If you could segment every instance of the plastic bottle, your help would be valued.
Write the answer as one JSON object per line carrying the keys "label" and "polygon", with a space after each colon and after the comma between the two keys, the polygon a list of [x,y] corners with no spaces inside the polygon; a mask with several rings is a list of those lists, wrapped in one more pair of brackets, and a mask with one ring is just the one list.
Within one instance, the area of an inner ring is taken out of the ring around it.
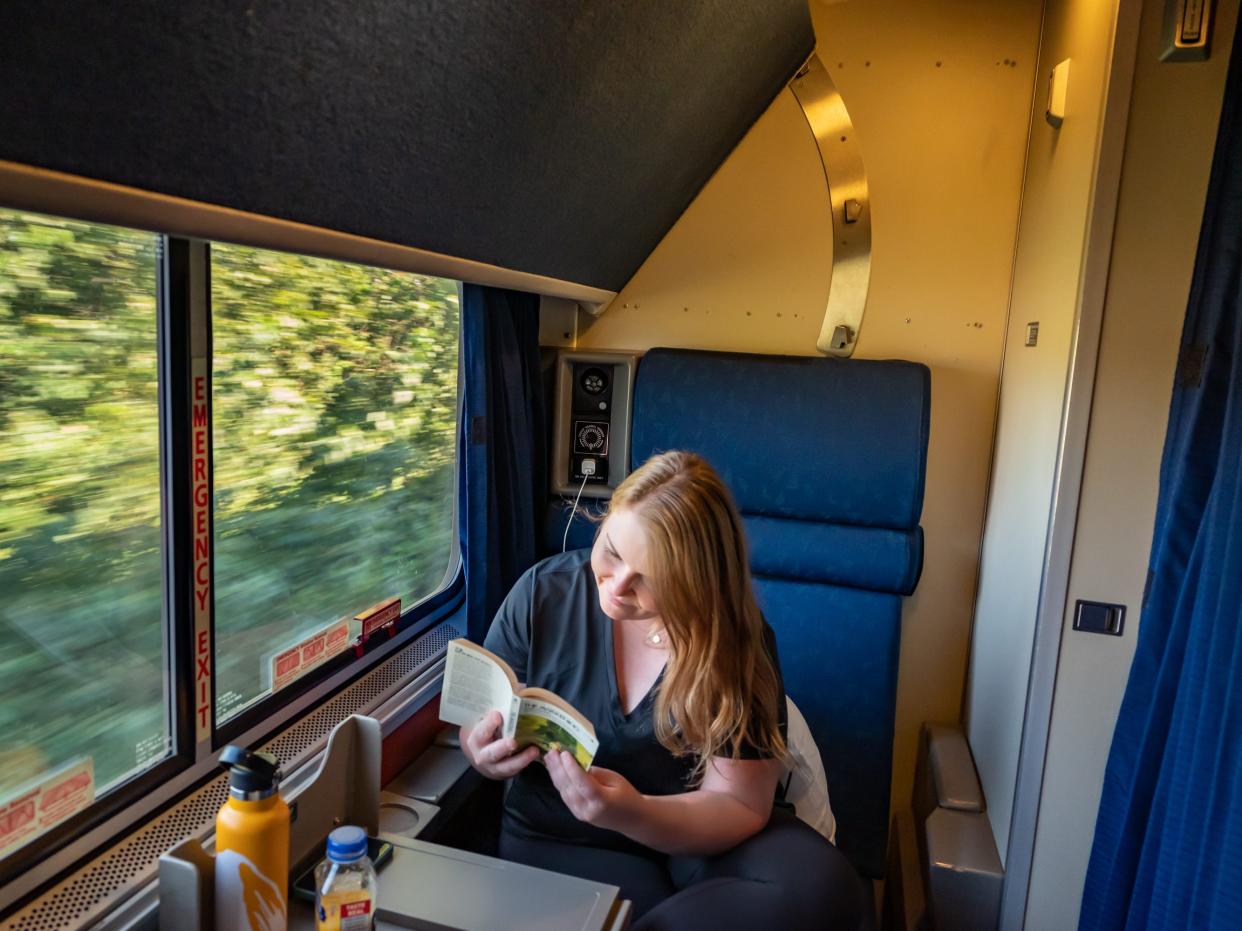
{"label": "plastic bottle", "polygon": [[269,754],[254,752],[228,745],[220,754],[220,764],[229,768],[229,796],[216,818],[215,914],[216,928],[232,931],[284,931],[287,925],[290,830],[290,809],[278,793],[281,775],[277,760]]}
{"label": "plastic bottle", "polygon": [[375,909],[376,873],[368,854],[367,834],[363,828],[354,826],[342,826],[332,831],[327,841],[327,858],[317,866],[315,873],[316,897],[316,931],[372,931]]}

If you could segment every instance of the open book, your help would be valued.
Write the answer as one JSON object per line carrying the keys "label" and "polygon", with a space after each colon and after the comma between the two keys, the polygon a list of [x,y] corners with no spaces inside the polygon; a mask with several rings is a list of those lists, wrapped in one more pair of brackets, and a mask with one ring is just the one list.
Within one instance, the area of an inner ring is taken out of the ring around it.
{"label": "open book", "polygon": [[588,769],[598,748],[594,727],[583,715],[556,694],[541,688],[520,688],[514,672],[504,660],[479,645],[464,639],[454,639],[448,644],[446,670],[441,694],[440,717],[445,722],[460,725],[473,725],[490,711],[498,711],[503,719],[502,736],[516,738],[519,747],[535,744],[544,752],[554,748],[571,752],[584,769]]}

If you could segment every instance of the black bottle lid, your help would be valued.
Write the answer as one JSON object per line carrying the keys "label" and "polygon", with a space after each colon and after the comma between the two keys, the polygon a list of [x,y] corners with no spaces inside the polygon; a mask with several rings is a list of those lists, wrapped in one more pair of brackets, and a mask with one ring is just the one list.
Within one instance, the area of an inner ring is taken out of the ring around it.
{"label": "black bottle lid", "polygon": [[229,769],[229,790],[232,797],[243,800],[255,800],[269,797],[276,792],[281,776],[278,759],[267,753],[249,750],[229,744],[221,751],[219,764]]}

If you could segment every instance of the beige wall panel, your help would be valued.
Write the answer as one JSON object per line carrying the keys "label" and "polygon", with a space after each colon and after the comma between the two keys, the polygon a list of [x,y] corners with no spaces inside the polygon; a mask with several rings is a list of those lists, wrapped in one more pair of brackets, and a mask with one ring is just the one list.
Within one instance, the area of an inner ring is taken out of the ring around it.
{"label": "beige wall panel", "polygon": [[[1071,59],[1067,115],[1059,131],[1044,121],[1045,87],[1041,80],[1035,96],[1014,273],[1010,322],[1000,394],[999,417],[973,633],[967,713],[968,734],[987,801],[989,818],[1002,861],[1006,854],[1056,462],[1069,357],[1075,323],[1089,203],[1094,178],[1116,3],[1096,0],[1050,0],[1046,7],[1037,75],[1046,76],[1060,60]],[[1038,345],[1025,347],[1026,323],[1039,322]]]}
{"label": "beige wall panel", "polygon": [[[811,6],[822,59],[839,86],[856,125],[873,197],[874,258],[871,295],[856,356],[866,358],[902,358],[925,362],[932,369],[932,417],[925,507],[926,559],[922,581],[904,611],[892,797],[908,805],[918,727],[924,719],[956,720],[959,716],[982,523],[1041,6],[1040,2],[903,2]],[[645,349],[658,345],[813,356],[828,291],[831,248],[827,193],[814,144],[792,94],[780,95],[600,319],[588,322],[577,342],[580,347]]]}
{"label": "beige wall panel", "polygon": [[[1158,490],[1158,478],[1174,372],[1190,284],[1237,9],[1237,0],[1223,4],[1209,62],[1165,64],[1157,60],[1163,0],[1146,0],[1144,7],[1086,458],[1035,851],[1026,927],[1032,931],[1055,931],[1076,926],[1108,752],[1135,645]],[[1072,605],[1078,598],[1124,603],[1128,608],[1125,634],[1119,638],[1072,632]]]}
{"label": "beige wall panel", "polygon": [[657,345],[775,353],[813,354],[827,296],[832,253],[831,225],[824,179],[815,145],[793,93],[786,89],[779,95],[600,318],[583,317],[577,347],[647,349]]}

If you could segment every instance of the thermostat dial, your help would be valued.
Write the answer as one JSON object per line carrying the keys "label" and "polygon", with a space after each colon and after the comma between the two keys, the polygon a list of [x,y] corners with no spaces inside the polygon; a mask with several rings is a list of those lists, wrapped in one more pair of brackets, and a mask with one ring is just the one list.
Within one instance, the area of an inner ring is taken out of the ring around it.
{"label": "thermostat dial", "polygon": [[581,454],[606,455],[608,443],[608,426],[607,422],[591,421],[576,421],[575,426],[575,433],[574,452]]}

